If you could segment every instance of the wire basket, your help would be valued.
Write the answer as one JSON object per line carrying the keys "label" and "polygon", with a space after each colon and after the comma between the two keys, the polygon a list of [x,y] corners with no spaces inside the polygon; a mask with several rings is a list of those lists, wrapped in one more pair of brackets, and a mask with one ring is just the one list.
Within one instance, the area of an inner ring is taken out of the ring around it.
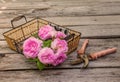
{"label": "wire basket", "polygon": [[[67,28],[56,24],[46,20],[39,18],[38,17],[32,20],[28,21],[27,20],[25,16],[24,15],[20,15],[22,16],[19,16],[15,18],[12,20],[11,19],[11,24],[13,29],[10,30],[4,33],[3,34],[8,44],[11,49],[18,52],[18,53],[22,53],[22,48],[23,50],[22,46],[24,41],[28,38],[37,33],[38,33],[39,28],[45,25],[49,25],[48,24],[52,26],[57,30],[62,31],[67,34],[67,37],[63,39],[65,39],[67,41],[68,45],[68,50],[67,54],[69,54],[76,49],[77,49],[77,45],[78,46],[81,34],[81,33]],[[26,23],[23,24],[16,27],[15,28],[13,22],[14,24],[14,22],[19,20],[21,19],[24,18],[26,22]]]}

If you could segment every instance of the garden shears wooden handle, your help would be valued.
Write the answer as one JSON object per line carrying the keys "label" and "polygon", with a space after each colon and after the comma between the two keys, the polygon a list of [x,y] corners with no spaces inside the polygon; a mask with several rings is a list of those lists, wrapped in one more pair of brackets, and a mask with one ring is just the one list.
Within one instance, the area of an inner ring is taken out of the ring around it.
{"label": "garden shears wooden handle", "polygon": [[90,60],[95,60],[100,57],[110,54],[115,53],[117,50],[117,48],[112,48],[104,50],[90,54],[89,55],[85,54],[85,50],[88,44],[89,40],[87,39],[86,39],[83,44],[81,48],[77,51],[78,55],[78,59],[74,61],[71,62],[71,65],[76,65],[82,63],[84,63],[83,68],[86,68],[88,65]]}

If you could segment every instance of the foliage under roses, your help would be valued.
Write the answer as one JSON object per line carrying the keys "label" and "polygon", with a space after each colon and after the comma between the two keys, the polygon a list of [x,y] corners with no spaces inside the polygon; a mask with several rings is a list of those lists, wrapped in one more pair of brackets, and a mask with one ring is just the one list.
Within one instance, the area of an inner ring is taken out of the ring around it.
{"label": "foliage under roses", "polygon": [[45,25],[47,26],[44,26],[39,29],[38,35],[37,38],[35,34],[35,37],[31,37],[26,40],[25,41],[23,45],[23,53],[25,56],[25,57],[30,59],[30,61],[35,61],[39,69],[43,69],[45,66],[46,65],[51,65],[56,66],[64,62],[67,57],[66,54],[67,50],[68,52],[67,42],[64,40],[62,39],[66,37],[67,36],[63,33],[59,31],[57,31],[52,27],[49,25]]}

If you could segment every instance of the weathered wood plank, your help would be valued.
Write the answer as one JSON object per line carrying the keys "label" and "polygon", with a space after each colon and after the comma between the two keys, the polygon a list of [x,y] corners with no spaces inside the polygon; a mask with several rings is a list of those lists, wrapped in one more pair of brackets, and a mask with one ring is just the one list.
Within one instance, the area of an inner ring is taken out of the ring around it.
{"label": "weathered wood plank", "polygon": [[18,9],[22,10],[23,9],[24,10],[29,9],[40,8],[42,11],[42,9],[46,9],[50,7],[50,5],[46,3],[40,2],[32,2],[34,1],[30,2],[26,2],[22,1],[24,2],[14,2],[10,3],[12,2],[0,3],[0,10],[20,10]]}
{"label": "weathered wood plank", "polygon": [[[120,0],[68,0],[34,0],[34,2],[31,0],[1,0],[0,3],[0,28],[4,28],[5,29],[0,29],[0,40],[0,82],[22,82],[20,81],[27,82],[36,82],[40,81],[45,82],[49,81],[50,82],[67,82],[65,81],[72,82],[80,82],[78,81],[87,82],[119,82],[120,78],[120,63],[119,65],[120,59],[120,51],[119,47],[120,47],[119,41],[120,43],[120,38],[116,39],[90,39],[90,43],[87,49],[87,52],[94,52],[108,48],[113,47],[117,47],[118,49],[117,53],[106,56],[97,60],[93,62],[90,62],[89,67],[89,69],[84,70],[80,70],[81,66],[82,65],[71,66],[69,65],[70,61],[74,60],[76,57],[76,53],[74,52],[70,55],[66,61],[60,66],[56,67],[57,70],[51,70],[48,68],[49,70],[40,71],[36,70],[36,67],[34,63],[31,63],[26,60],[25,57],[9,49],[6,43],[3,38],[2,33],[8,30],[10,26],[11,28],[10,21],[16,14],[16,16],[20,14],[27,14],[28,17],[32,18],[36,16],[45,17],[51,17],[49,18],[44,18],[46,19],[64,26],[70,26],[69,28],[82,32],[82,38],[92,38],[90,37],[99,38],[120,37],[120,32],[119,28],[120,22],[119,24],[120,18]],[[80,47],[84,39],[82,39],[79,46]],[[104,16],[105,15],[112,15],[108,16]],[[102,16],[96,16],[98,15],[102,15]],[[61,16],[65,16],[63,17],[61,19]],[[72,17],[67,17],[69,16],[74,16]],[[86,16],[84,17],[79,17],[81,16]],[[1,54],[1,53],[5,53],[6,54]],[[115,15],[117,16],[112,16],[113,15]],[[95,15],[93,16],[90,15]],[[60,16],[58,17],[55,16]],[[58,69],[63,69],[61,70]],[[4,70],[9,70],[7,71]]]}
{"label": "weathered wood plank", "polygon": [[52,17],[55,16],[78,16],[95,15],[113,15],[120,14],[120,4],[119,6],[120,2],[118,1],[112,1],[114,2],[108,1],[88,1],[74,0],[76,1],[70,0],[72,1],[36,1],[32,2],[28,1],[23,2],[19,1],[13,2],[0,3],[0,12],[1,16],[6,17],[6,16],[9,17],[20,14],[27,14],[35,16],[45,17],[52,16]]}
{"label": "weathered wood plank", "polygon": [[[106,42],[107,40],[106,39],[91,39],[91,41],[93,41],[93,43],[92,42],[90,43],[91,45],[95,43],[97,43],[96,46],[100,44],[101,45],[101,47],[104,47],[106,45],[106,46],[108,45],[109,46],[110,44],[113,45],[114,47],[119,47],[119,44],[118,44],[120,40],[119,39],[107,39],[112,41],[109,41],[109,44]],[[16,53],[16,52],[13,52],[13,50],[9,49],[9,46],[7,45],[6,41],[3,40],[3,41],[0,41],[0,53]],[[84,39],[82,39],[80,40],[80,44]],[[99,44],[99,41],[101,41]],[[93,49],[95,49],[93,48]],[[104,42],[105,41],[105,42]],[[101,43],[101,44],[100,43]],[[115,45],[114,45],[115,44]]]}
{"label": "weathered wood plank", "polygon": [[119,20],[120,22],[120,16],[119,15],[117,16],[91,16],[77,17],[48,17],[43,19],[45,19],[56,23],[62,25],[93,25],[108,24],[120,24]]}
{"label": "weathered wood plank", "polygon": [[[59,25],[68,26],[83,25],[104,25],[105,24],[109,25],[116,24],[120,24],[119,20],[120,22],[120,15],[115,15],[117,16],[91,16],[77,17],[52,17],[42,18],[52,22],[59,24]],[[3,18],[1,20],[0,18],[1,23],[0,21],[0,28],[11,27],[11,24],[10,23],[11,19],[14,19],[12,18]],[[28,20],[35,18],[36,17],[32,17],[32,18],[28,16]],[[21,23],[20,21],[19,23]]]}
{"label": "weathered wood plank", "polygon": [[[8,17],[8,18],[0,18],[0,28],[4,29],[4,28],[12,28],[12,26],[11,26],[11,20],[15,17],[17,17],[17,16],[15,16],[11,18],[11,17],[10,18]],[[22,24],[25,23],[25,20],[24,19],[21,19],[21,20],[17,21],[14,23],[15,26],[21,25]],[[27,19],[29,21],[29,20],[32,20],[33,18],[29,18],[29,17]],[[35,17],[34,17],[35,18]]]}
{"label": "weathered wood plank", "polygon": [[21,81],[26,82],[49,82],[47,81],[52,82],[81,82],[79,81],[86,82],[119,82],[120,78],[119,79],[120,75],[120,69],[118,68],[110,68],[106,69],[105,68],[101,69],[87,69],[83,70],[77,69],[59,70],[47,70],[43,71],[33,70],[15,71],[1,71],[0,74],[0,78],[1,76],[0,81],[3,82],[23,82]]}
{"label": "weathered wood plank", "polygon": [[0,40],[4,40],[4,38],[3,33],[13,28],[3,28],[5,29],[0,29]]}
{"label": "weathered wood plank", "polygon": [[[90,42],[88,47],[86,51],[86,53],[90,53],[95,52],[109,48],[113,47],[117,47],[118,49],[116,53],[106,56],[95,61],[90,62],[89,67],[120,67],[120,63],[119,65],[120,59],[120,55],[119,57],[120,51],[120,47],[119,49],[120,43],[119,45],[120,39],[90,39]],[[23,56],[19,54],[4,54],[5,55],[1,55],[0,60],[0,70],[7,70],[22,69],[36,69],[36,68],[35,64],[33,64],[27,61],[24,57],[25,56]],[[70,62],[76,59],[76,51],[72,53],[68,56],[68,60],[65,61],[62,65],[57,67],[56,69],[59,68],[81,68],[82,65],[78,65],[72,66],[71,67]],[[3,50],[8,51],[10,53],[12,53],[9,48],[6,48],[6,49],[2,47],[1,49],[0,47],[0,51],[3,53]],[[82,44],[84,40],[81,40],[79,47],[81,47],[81,43]]]}
{"label": "weathered wood plank", "polygon": [[[120,25],[89,25],[87,26],[65,26],[67,27],[74,30],[81,32],[82,34],[81,38],[107,38],[111,37],[112,38],[116,37],[120,37]],[[7,31],[13,28],[6,28],[2,29],[1,27],[0,32],[0,40],[4,40],[4,38],[2,34]]]}
{"label": "weathered wood plank", "polygon": [[[95,4],[99,5],[103,4],[102,5],[106,4],[110,3],[108,4],[112,4],[116,3],[116,6],[118,2],[119,4],[120,1],[118,0],[111,0],[113,1],[107,0],[99,0],[101,1],[97,0],[88,0],[90,1],[86,0],[88,1],[84,0],[68,0],[70,1],[66,0],[44,0],[46,1],[42,0],[43,1],[39,0],[38,1],[34,0],[34,2],[31,0],[32,1],[25,0],[27,1],[23,0],[17,1],[12,1],[8,0],[10,1],[5,1],[5,3],[0,2],[0,6],[5,6],[10,7],[7,9],[11,9],[16,7],[16,9],[19,5],[19,9],[21,6],[23,9],[24,6],[32,8],[31,6],[32,4],[34,9],[34,5],[39,6],[44,5],[42,4],[47,4],[48,7],[48,5],[53,6],[79,6],[83,5],[81,6],[85,5],[89,5],[87,6],[93,5],[97,5]],[[13,4],[15,5],[10,5]]]}
{"label": "weathered wood plank", "polygon": [[0,41],[0,53],[17,53],[12,50],[10,49],[9,48],[7,44],[6,41]]}
{"label": "weathered wood plank", "polygon": [[[120,6],[118,5],[117,6],[113,4],[114,5],[111,5],[108,3],[110,5],[106,6],[107,4],[98,5],[98,4],[94,6],[95,5],[89,6],[88,5],[82,6],[75,6],[71,7],[67,6],[69,7],[64,6],[60,7],[62,6],[58,7],[60,6],[48,7],[50,6],[46,7],[41,7],[37,6],[29,8],[29,5],[28,7],[24,6],[23,5],[21,9],[21,7],[15,7],[18,9],[9,9],[1,10],[2,14],[1,12],[1,16],[5,17],[4,16],[6,15],[10,17],[11,16],[17,15],[20,14],[26,14],[36,16],[44,17],[48,17],[51,16],[49,17],[60,16],[79,16],[94,15],[114,15],[118,14],[116,15],[120,14],[119,9],[120,11]],[[120,3],[116,3],[114,4],[119,4]],[[27,8],[24,8],[25,7]]]}
{"label": "weathered wood plank", "polygon": [[[25,0],[27,1],[23,0],[18,1],[20,0],[13,1],[9,0],[8,1],[4,0],[1,0],[0,2],[0,6],[6,6],[12,8],[16,7],[14,6],[18,7],[20,4],[20,7],[25,6],[31,6],[33,3],[33,7],[34,5],[39,6],[42,4],[45,4],[53,6],[60,6],[58,5],[63,6],[74,6],[85,5],[98,4],[98,6],[101,2],[104,6],[103,2],[104,3],[109,3],[110,4],[115,3],[119,3],[120,1],[118,0],[111,0],[113,1],[109,0],[99,0],[101,1],[97,0],[86,0],[88,1],[84,0],[68,0],[70,1],[66,0],[44,0],[46,1],[42,0],[34,0],[34,2],[31,0]],[[13,4],[15,5],[10,5]]]}
{"label": "weathered wood plank", "polygon": [[120,25],[89,25],[87,26],[68,26],[68,28],[78,31],[82,33],[81,38],[113,38],[120,37]]}
{"label": "weathered wood plank", "polygon": [[[83,3],[88,2],[119,2],[119,0],[68,0],[70,1],[66,0],[34,0],[34,2],[79,2]],[[18,3],[23,2],[32,2],[32,0],[1,0],[0,4],[1,3],[5,3],[6,1],[6,3],[11,2],[20,2]]]}

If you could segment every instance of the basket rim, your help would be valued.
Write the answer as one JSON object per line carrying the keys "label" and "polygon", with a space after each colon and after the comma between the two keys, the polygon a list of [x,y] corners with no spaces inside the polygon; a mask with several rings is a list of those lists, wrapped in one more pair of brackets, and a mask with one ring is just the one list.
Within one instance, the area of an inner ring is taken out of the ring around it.
{"label": "basket rim", "polygon": [[[30,22],[34,20],[36,20],[36,18],[35,18],[33,19],[32,19],[28,21],[27,22],[17,26],[14,28],[15,29],[19,28],[21,26],[25,25],[25,24]],[[13,28],[3,33],[4,36],[7,36],[4,34],[8,32],[12,30],[14,29]]]}
{"label": "basket rim", "polygon": [[[48,21],[39,17],[36,17],[28,21],[27,22],[17,26],[14,28],[15,29],[19,28],[21,26],[25,25],[27,23],[31,22],[35,20],[39,20],[40,19],[48,22],[56,25],[67,29],[75,32],[79,33],[79,35],[80,37],[82,33],[71,29],[61,25],[55,23],[50,21]],[[3,33],[3,37],[4,36],[8,38],[13,39],[5,35],[7,33],[13,30],[13,29],[11,29]]]}

